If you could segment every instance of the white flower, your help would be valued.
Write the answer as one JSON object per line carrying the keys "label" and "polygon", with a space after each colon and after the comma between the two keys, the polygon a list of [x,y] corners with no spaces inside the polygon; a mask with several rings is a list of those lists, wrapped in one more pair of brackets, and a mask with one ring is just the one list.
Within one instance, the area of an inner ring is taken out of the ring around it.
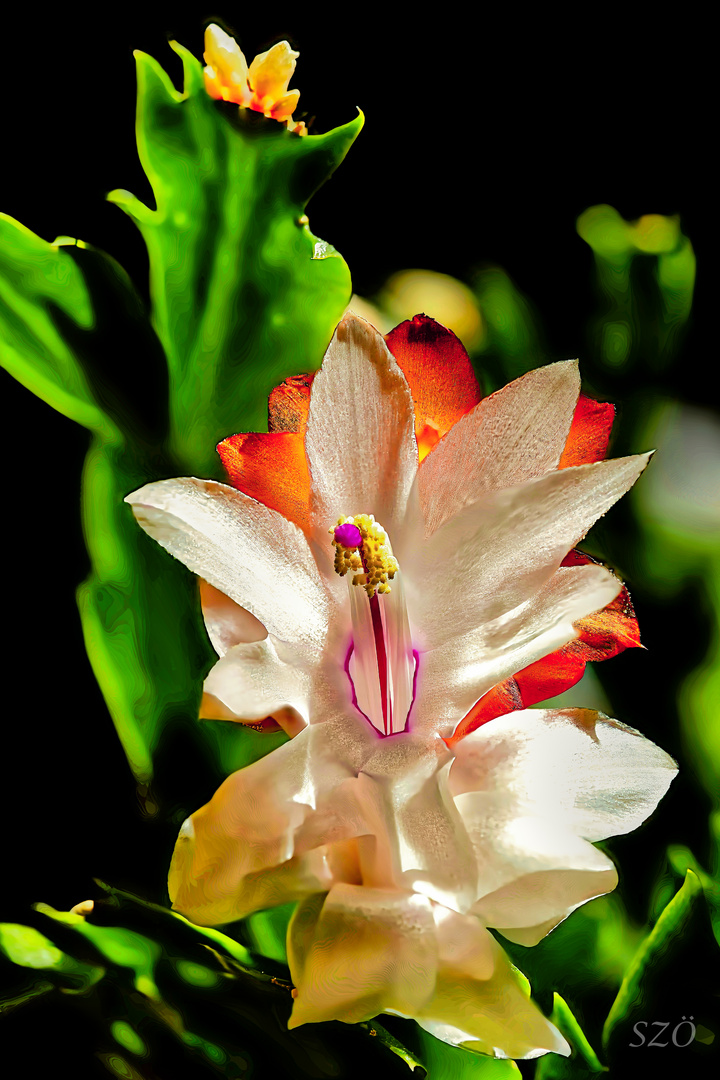
{"label": "white flower", "polygon": [[[422,315],[395,330],[386,343],[370,325],[349,314],[339,326],[311,388],[294,379],[271,402],[271,433],[234,436],[219,447],[236,488],[191,478],[152,483],[127,497],[142,528],[211,585],[203,592],[206,624],[220,658],[206,681],[206,714],[255,723],[273,714],[294,738],[264,758],[231,776],[182,829],[169,877],[174,906],[201,925],[224,923],[290,900],[301,900],[289,931],[289,962],[297,993],[290,1025],[332,1019],[360,1022],[386,1010],[413,1017],[440,1038],[500,1056],[525,1057],[569,1048],[524,993],[488,926],[523,944],[534,944],[578,905],[615,887],[616,868],[591,842],[634,829],[651,813],[676,772],[673,760],[635,731],[598,713],[521,709],[452,735],[481,699],[575,639],[586,616],[611,607],[622,585],[601,565],[561,565],[570,550],[641,474],[649,454],[602,462],[604,413],[581,395],[576,362],[549,364],[481,401],[466,355],[453,335]],[[361,529],[362,545],[352,551],[353,529],[332,530],[348,516]],[[373,567],[386,593],[372,586]]]}

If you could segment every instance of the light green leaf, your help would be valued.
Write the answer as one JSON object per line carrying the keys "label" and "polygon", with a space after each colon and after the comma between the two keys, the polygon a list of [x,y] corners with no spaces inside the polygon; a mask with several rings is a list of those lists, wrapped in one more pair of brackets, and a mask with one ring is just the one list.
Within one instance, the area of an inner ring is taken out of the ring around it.
{"label": "light green leaf", "polygon": [[418,1028],[418,1054],[427,1069],[429,1080],[495,1080],[517,1080],[522,1075],[515,1062],[508,1059],[498,1059],[476,1054],[461,1047],[456,1047],[436,1038],[422,1028]]}
{"label": "light green leaf", "polygon": [[[10,923],[2,923],[0,927],[0,951],[15,964],[22,967],[45,971],[52,976],[60,976],[59,983],[63,987],[85,992],[103,977],[105,971],[101,966],[90,965],[76,959],[61,950],[48,938],[33,927]],[[41,985],[32,992],[20,996],[25,1000],[44,992]],[[5,1006],[13,1003],[5,1002]]]}

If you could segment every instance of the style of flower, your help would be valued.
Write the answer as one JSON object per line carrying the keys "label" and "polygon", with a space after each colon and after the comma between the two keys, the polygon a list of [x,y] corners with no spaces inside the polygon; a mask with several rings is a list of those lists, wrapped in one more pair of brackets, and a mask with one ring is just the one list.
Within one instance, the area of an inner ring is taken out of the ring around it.
{"label": "style of flower", "polygon": [[204,618],[219,659],[206,680],[202,715],[260,725],[272,716],[292,738],[228,780],[181,828],[168,883],[174,907],[201,925],[222,924],[288,901],[300,901],[287,933],[289,965],[296,988],[290,1026],[325,1020],[364,1021],[384,1010],[413,1018],[439,1038],[498,1056],[531,1057],[549,1051],[570,1052],[563,1038],[530,1000],[488,926],[515,942],[533,945],[579,905],[616,887],[615,865],[591,842],[634,829],[652,812],[676,772],[673,760],[634,730],[595,711],[526,709],[578,680],[585,663],[639,643],[632,605],[619,580],[573,547],[642,473],[649,454],[604,461],[613,409],[581,395],[577,362],[550,363],[483,399],[466,353],[454,335],[423,315],[400,325],[385,339],[369,324],[350,314],[340,322],[317,376],[291,378],[269,397],[270,432],[234,435],[218,446],[233,486],[190,478],[151,483],[127,497],[142,528],[201,577]]}
{"label": "style of flower", "polygon": [[227,101],[258,112],[269,118],[286,123],[289,130],[297,134],[307,134],[304,122],[293,122],[292,115],[297,106],[300,94],[299,90],[288,90],[288,84],[294,72],[299,53],[292,50],[287,40],[277,43],[269,50],[257,55],[249,66],[236,41],[215,23],[206,28],[204,58],[207,65],[204,70],[205,84],[208,93],[215,99]]}

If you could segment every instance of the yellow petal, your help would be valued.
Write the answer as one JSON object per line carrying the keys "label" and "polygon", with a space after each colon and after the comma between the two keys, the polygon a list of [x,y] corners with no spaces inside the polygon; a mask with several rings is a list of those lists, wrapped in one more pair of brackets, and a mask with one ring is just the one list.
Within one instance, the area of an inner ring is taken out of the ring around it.
{"label": "yellow petal", "polygon": [[297,106],[300,94],[300,90],[292,90],[277,101],[271,104],[269,111],[271,117],[276,120],[281,121],[289,120]]}
{"label": "yellow petal", "polygon": [[257,98],[262,99],[270,98],[275,102],[285,96],[289,81],[295,69],[298,52],[293,51],[287,41],[282,41],[273,46],[270,50],[257,55],[250,66],[248,74],[248,80]]}
{"label": "yellow petal", "polygon": [[244,55],[235,40],[214,23],[206,28],[204,58],[208,66],[205,69],[205,83],[207,91],[211,96],[244,105],[248,103],[251,95],[248,86],[248,66]]}

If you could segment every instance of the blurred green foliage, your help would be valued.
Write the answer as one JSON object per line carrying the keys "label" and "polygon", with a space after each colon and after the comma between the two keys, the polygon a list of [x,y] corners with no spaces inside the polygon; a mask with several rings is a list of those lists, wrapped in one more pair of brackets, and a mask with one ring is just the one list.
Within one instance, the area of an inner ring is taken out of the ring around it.
{"label": "blurred green foliage", "polygon": [[[118,1076],[144,1076],[144,1062],[152,1062],[152,1075],[160,1080],[176,1080],[177,1076],[240,1078],[264,1075],[290,1080],[356,1075],[356,1070],[381,1070],[384,1077],[414,1076],[421,1080],[427,1072],[413,1052],[378,1023],[310,1025],[288,1032],[292,985],[284,978],[262,971],[268,964],[219,931],[194,926],[181,916],[117,890],[102,885],[103,897],[87,915],[56,911],[44,903],[36,905],[31,925],[0,924],[0,958],[14,966],[16,989],[5,1008],[33,999],[48,1008],[61,1008],[63,995],[75,994],[75,1009],[101,1017],[102,1063]],[[73,1061],[74,1076],[88,1062]]]}

